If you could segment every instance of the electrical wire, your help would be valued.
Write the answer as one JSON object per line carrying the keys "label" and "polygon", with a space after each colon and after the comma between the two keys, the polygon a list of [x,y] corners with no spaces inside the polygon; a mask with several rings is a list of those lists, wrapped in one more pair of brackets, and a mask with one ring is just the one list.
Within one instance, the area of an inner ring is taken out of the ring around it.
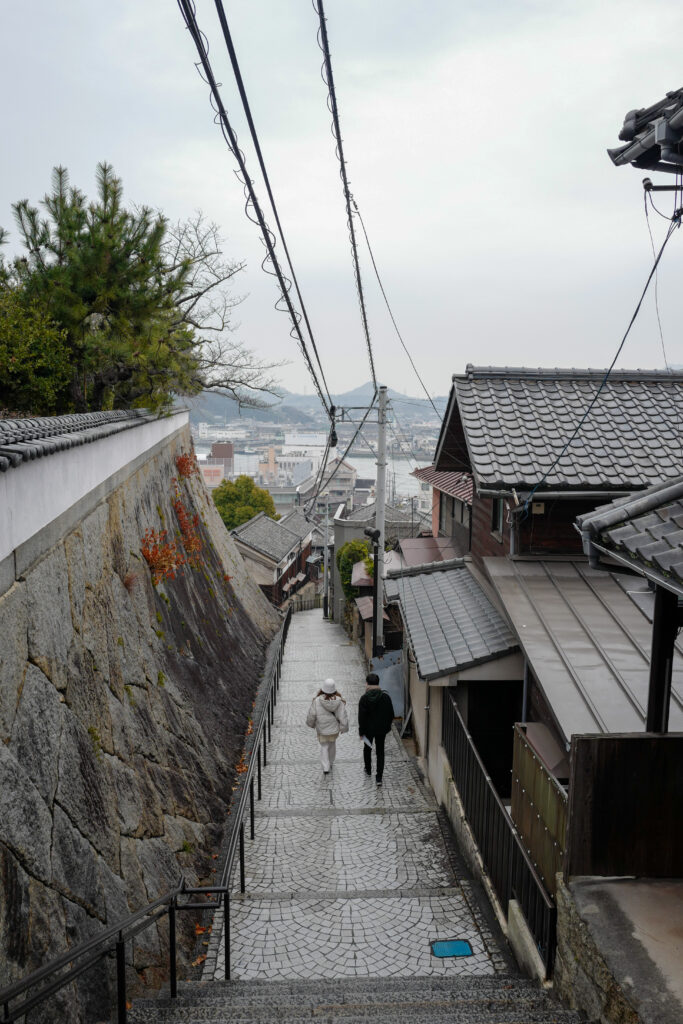
{"label": "electrical wire", "polygon": [[429,401],[436,415],[439,415],[433,400],[426,387],[416,367],[412,357],[406,345],[400,332],[390,305],[380,276],[364,222],[356,201],[352,198],[353,206],[360,222],[363,232],[370,257],[380,290],[383,297],[392,322],[400,342],[409,360],[413,370]]}
{"label": "electrical wire", "polygon": [[352,199],[346,170],[335,89],[323,3],[323,0],[312,0],[312,5],[319,19],[318,44],[324,56],[324,60],[321,75],[328,89],[328,108],[332,116],[332,130],[336,143],[336,153],[340,166],[340,176],[342,181],[347,215],[347,222],[352,252],[354,273],[364,335],[366,342],[373,386],[377,391],[377,383],[362,282],[355,230],[353,220]]}
{"label": "electrical wire", "polygon": [[311,326],[287,245],[274,198],[246,92],[222,0],[215,0],[215,4],[227,48],[253,143],[283,248],[309,337],[328,399],[329,405],[333,405]]}
{"label": "electrical wire", "polygon": [[[658,294],[658,270],[655,274],[654,292],[656,315],[661,345],[664,359],[665,366],[669,371],[670,369],[667,359],[663,333],[660,314]],[[649,215],[647,199],[648,193],[644,192],[644,208],[647,228],[651,245],[653,259],[657,258]]]}
{"label": "electrical wire", "polygon": [[[267,254],[262,263],[262,270],[277,279],[281,295],[275,308],[288,312],[292,325],[291,334],[297,341],[320,401],[328,416],[333,419],[331,408],[324,396],[322,389],[308,351],[300,326],[301,315],[295,309],[290,296],[291,282],[284,276],[275,252],[275,237],[266,222],[255,192],[253,182],[246,169],[245,157],[238,145],[237,138],[228,118],[210,62],[208,40],[198,26],[194,0],[177,0],[178,6],[197,50],[200,61],[194,65],[210,90],[212,108],[225,140],[238,163],[239,169],[235,174],[243,187],[246,201],[245,212],[249,220],[258,225]],[[280,302],[286,303],[284,310]]]}
{"label": "electrical wire", "polygon": [[372,401],[366,410],[364,415],[348,444],[342,456],[338,459],[337,466],[326,480],[321,480],[321,483],[315,492],[307,502],[305,508],[309,510],[318,497],[321,492],[322,487],[327,487],[330,483],[346,458],[375,404],[377,392]]}
{"label": "electrical wire", "polygon": [[575,439],[596,403],[609,378],[638,315],[650,284],[655,274],[664,251],[675,229],[680,226],[683,211],[678,210],[671,219],[668,231],[655,259],[640,297],[633,314],[612,361],[605,373],[596,392],[570,437],[541,479],[531,490],[522,507],[522,513],[525,518],[528,513],[528,508],[533,496],[543,484],[549,475],[559,463]]}

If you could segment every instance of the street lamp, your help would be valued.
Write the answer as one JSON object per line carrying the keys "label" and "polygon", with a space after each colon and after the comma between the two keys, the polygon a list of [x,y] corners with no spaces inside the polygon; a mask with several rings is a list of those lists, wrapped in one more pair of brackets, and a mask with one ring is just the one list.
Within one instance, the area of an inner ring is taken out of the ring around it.
{"label": "street lamp", "polygon": [[379,551],[379,546],[380,530],[368,527],[364,529],[364,534],[371,540],[373,547],[373,613],[372,654],[373,658],[381,656],[384,652],[384,648],[377,645],[378,625],[378,615],[382,613],[378,606],[378,592],[379,580],[378,578],[380,566],[378,555]]}

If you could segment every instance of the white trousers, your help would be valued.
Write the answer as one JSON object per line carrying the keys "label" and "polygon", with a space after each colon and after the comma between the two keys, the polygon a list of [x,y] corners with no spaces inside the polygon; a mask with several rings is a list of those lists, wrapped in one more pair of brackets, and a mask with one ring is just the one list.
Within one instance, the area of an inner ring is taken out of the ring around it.
{"label": "white trousers", "polygon": [[324,772],[328,772],[335,760],[336,754],[336,739],[330,742],[320,743],[320,752],[322,768]]}

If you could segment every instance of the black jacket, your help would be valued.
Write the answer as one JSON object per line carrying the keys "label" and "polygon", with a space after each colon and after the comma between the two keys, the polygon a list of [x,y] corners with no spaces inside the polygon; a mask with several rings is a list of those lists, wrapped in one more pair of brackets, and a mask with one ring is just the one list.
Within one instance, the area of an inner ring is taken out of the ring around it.
{"label": "black jacket", "polygon": [[378,735],[386,735],[390,730],[394,715],[393,705],[389,694],[376,687],[371,687],[364,693],[359,702],[358,712],[359,734],[371,737]]}

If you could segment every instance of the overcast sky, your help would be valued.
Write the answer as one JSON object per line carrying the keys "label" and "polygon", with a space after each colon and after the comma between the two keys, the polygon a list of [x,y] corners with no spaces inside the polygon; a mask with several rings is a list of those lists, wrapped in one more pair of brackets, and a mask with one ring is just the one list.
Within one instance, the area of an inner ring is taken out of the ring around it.
{"label": "overcast sky", "polygon": [[[653,103],[683,84],[680,53],[683,15],[681,0],[478,0],[324,0],[348,172],[399,327],[432,394],[447,393],[451,376],[470,362],[480,365],[607,366],[615,353],[653,261],[642,201],[641,171],[613,167],[604,150],[615,145],[626,111]],[[67,165],[73,183],[92,194],[96,162],[107,159],[122,178],[128,201],[158,207],[171,219],[189,217],[197,207],[220,225],[229,255],[248,263],[235,290],[247,296],[237,313],[240,339],[264,358],[292,360],[279,374],[289,390],[312,389],[284,314],[275,312],[276,284],[259,269],[263,251],[255,226],[247,221],[231,155],[214,123],[207,89],[194,68],[196,53],[174,0],[25,0],[2,8],[3,159],[0,163],[0,221],[16,240],[10,204],[20,198],[41,199],[55,164]],[[309,0],[223,0],[280,213],[331,391],[347,390],[370,378],[352,275],[345,214],[316,39],[317,17]],[[379,381],[411,394],[422,393],[380,298],[366,251],[360,248]],[[659,273],[660,310],[668,362],[683,363],[678,296],[683,268],[683,234],[674,234]],[[212,60],[260,197],[265,201],[212,1],[196,0],[199,23],[210,38]],[[653,301],[648,301],[619,362],[622,367],[665,365]],[[655,216],[652,228],[660,242],[667,225]],[[673,202],[665,193],[660,206],[669,211]]]}

